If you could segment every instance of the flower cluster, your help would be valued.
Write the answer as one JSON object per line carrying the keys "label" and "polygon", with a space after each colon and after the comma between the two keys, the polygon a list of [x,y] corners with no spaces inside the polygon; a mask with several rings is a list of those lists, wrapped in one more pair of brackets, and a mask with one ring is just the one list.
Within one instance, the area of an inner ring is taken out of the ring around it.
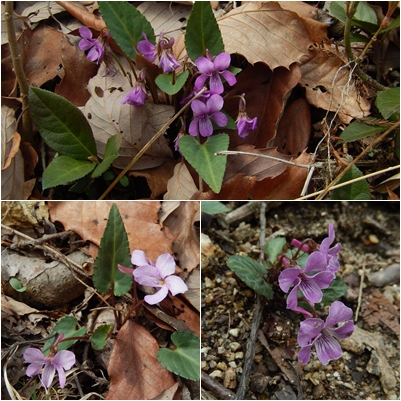
{"label": "flower cluster", "polygon": [[[26,362],[30,364],[26,370],[26,375],[30,377],[37,375],[42,371],[41,382],[46,389],[50,387],[57,369],[61,389],[65,386],[66,380],[65,370],[69,370],[75,363],[75,354],[72,352],[67,350],[63,350],[56,352],[58,344],[64,337],[62,333],[57,339],[54,345],[51,347],[49,355],[46,358],[39,349],[33,348],[29,348],[24,352],[23,356]],[[44,367],[42,372],[43,365]]]}
{"label": "flower cluster", "polygon": [[319,318],[313,317],[311,313],[298,305],[298,290],[303,294],[302,300],[309,304],[314,312],[314,305],[322,300],[323,296],[322,290],[328,288],[334,279],[336,273],[339,269],[338,255],[341,247],[339,243],[330,248],[335,239],[334,224],[329,224],[329,236],[324,239],[320,245],[316,244],[309,246],[295,239],[291,242],[295,247],[304,252],[311,252],[308,257],[304,268],[302,268],[284,256],[279,257],[285,268],[278,277],[279,285],[283,292],[288,293],[287,300],[287,308],[301,313],[307,318],[302,322],[298,336],[298,343],[302,347],[298,357],[301,362],[305,364],[309,362],[311,349],[314,345],[319,359],[325,366],[330,360],[339,358],[342,354],[340,345],[335,338],[345,338],[351,335],[354,329],[354,325],[352,321],[352,310],[339,301],[335,301],[330,307],[329,314],[325,322]]}
{"label": "flower cluster", "polygon": [[175,275],[175,262],[173,257],[167,253],[161,255],[157,258],[156,265],[147,259],[144,251],[140,250],[135,250],[132,254],[131,260],[132,264],[137,266],[137,268],[133,269],[118,265],[118,269],[122,272],[128,274],[133,274],[135,280],[138,284],[155,288],[157,292],[151,295],[146,295],[144,298],[147,303],[151,305],[161,302],[168,294],[169,290],[173,296],[187,291],[188,287],[181,278]]}

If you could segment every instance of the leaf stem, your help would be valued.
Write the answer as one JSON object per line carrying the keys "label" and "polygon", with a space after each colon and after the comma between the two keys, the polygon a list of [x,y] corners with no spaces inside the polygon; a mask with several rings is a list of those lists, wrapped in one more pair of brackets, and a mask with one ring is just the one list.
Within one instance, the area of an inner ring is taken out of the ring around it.
{"label": "leaf stem", "polygon": [[[5,10],[4,16],[6,21],[7,37],[10,49],[11,56],[13,64],[13,68],[19,85],[23,111],[29,107],[28,95],[29,89],[28,81],[23,68],[21,53],[17,42],[14,21],[13,1],[7,1],[4,6]],[[25,112],[22,115],[21,134],[22,140],[33,144],[33,135],[31,115]]]}
{"label": "leaf stem", "polygon": [[344,31],[344,44],[346,52],[349,62],[351,68],[355,67],[355,71],[361,80],[378,91],[387,91],[389,88],[381,84],[371,77],[364,72],[359,65],[359,63],[365,55],[368,50],[370,46],[376,39],[378,35],[384,27],[380,26],[378,30],[367,45],[361,55],[355,60],[354,57],[351,46],[351,39],[350,35],[352,23],[352,19],[356,11],[358,2],[352,1],[346,4],[346,19]]}
{"label": "leaf stem", "polygon": [[121,172],[105,191],[99,198],[99,200],[104,199],[107,195],[128,171],[143,155],[156,141],[183,112],[188,108],[192,101],[196,99],[202,95],[208,88],[204,87],[182,108],[161,128],[138,153],[128,164]]}

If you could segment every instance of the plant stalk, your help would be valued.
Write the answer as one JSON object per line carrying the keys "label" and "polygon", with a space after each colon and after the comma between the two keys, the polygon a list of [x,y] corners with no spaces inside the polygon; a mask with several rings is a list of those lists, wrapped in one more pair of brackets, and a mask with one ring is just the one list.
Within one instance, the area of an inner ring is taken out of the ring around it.
{"label": "plant stalk", "polygon": [[[5,9],[4,17],[6,22],[7,36],[8,41],[13,64],[13,68],[18,82],[23,110],[27,110],[29,106],[28,96],[29,90],[28,81],[23,68],[21,52],[17,42],[14,23],[13,1],[6,1],[4,5]],[[33,136],[32,121],[29,112],[23,112],[21,122],[20,132],[22,140],[33,144]]]}

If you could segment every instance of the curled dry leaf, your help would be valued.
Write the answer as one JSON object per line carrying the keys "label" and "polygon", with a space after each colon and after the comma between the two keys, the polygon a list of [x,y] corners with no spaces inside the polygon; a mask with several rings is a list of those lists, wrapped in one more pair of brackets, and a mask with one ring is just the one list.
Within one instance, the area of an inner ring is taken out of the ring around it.
{"label": "curled dry leaf", "polygon": [[[127,80],[119,70],[113,77],[106,74],[106,68],[104,62],[99,69],[98,74],[90,80],[87,88],[91,96],[84,109],[84,114],[87,118],[92,128],[100,157],[103,156],[107,141],[112,135],[121,134],[123,138],[118,157],[112,164],[118,168],[124,168],[131,160],[162,127],[174,114],[174,106],[160,105],[145,102],[144,106],[136,107],[126,104],[121,104],[121,101],[132,88]],[[132,170],[139,170],[157,167],[161,165],[167,160],[172,158],[172,152],[165,138],[160,137],[148,150],[132,168]]]}
{"label": "curled dry leaf", "polygon": [[182,278],[185,279],[191,271],[199,265],[199,220],[200,222],[199,202],[163,202],[160,216],[162,224],[171,231],[175,238],[173,246],[173,251],[180,267],[183,271]]}
{"label": "curled dry leaf", "polygon": [[352,73],[348,67],[345,67],[343,62],[339,56],[334,52],[321,49],[315,49],[310,52],[311,56],[308,61],[301,65],[302,77],[299,84],[306,88],[306,97],[309,103],[316,107],[332,111],[339,110],[339,117],[343,123],[349,124],[353,118],[363,118],[370,114],[370,102],[361,96],[355,85],[355,81],[352,77]]}
{"label": "curled dry leaf", "polygon": [[2,168],[1,175],[1,197],[3,200],[24,199],[24,161],[22,153],[19,149],[20,135],[15,132],[15,111],[4,104],[1,108],[2,120],[2,127],[1,134],[2,138],[1,157]]}

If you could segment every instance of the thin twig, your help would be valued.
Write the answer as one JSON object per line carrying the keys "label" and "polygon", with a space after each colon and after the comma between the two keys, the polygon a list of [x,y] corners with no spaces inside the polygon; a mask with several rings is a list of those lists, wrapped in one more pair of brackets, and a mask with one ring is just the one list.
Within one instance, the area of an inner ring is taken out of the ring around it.
{"label": "thin twig", "polygon": [[202,371],[201,374],[201,379],[202,387],[204,387],[210,390],[217,396],[221,399],[226,400],[231,400],[235,399],[235,395],[234,393],[212,378],[206,373]]}
{"label": "thin twig", "polygon": [[358,318],[358,316],[361,304],[362,293],[364,281],[365,274],[366,260],[363,261],[362,272],[358,296],[358,301],[356,310],[355,315],[354,321],[357,322]]}
{"label": "thin twig", "polygon": [[220,151],[215,153],[215,156],[232,155],[244,155],[258,157],[267,159],[280,162],[299,167],[309,169],[311,165],[308,165],[296,163],[276,157],[268,155],[254,153],[250,152],[236,151]]}
{"label": "thin twig", "polygon": [[[401,166],[397,165],[398,166],[394,166],[378,171],[347,181],[343,183],[332,186],[330,189],[331,190],[337,189],[362,180],[373,177],[374,176],[386,173],[400,168]],[[303,200],[314,197],[314,196],[322,194],[325,190],[321,190],[298,198],[295,200]]]}
{"label": "thin twig", "polygon": [[[29,105],[28,97],[29,89],[28,81],[22,63],[22,56],[17,42],[14,21],[13,1],[6,1],[4,5],[5,11],[4,16],[6,23],[7,35],[13,66],[14,72],[16,76],[20,90],[22,106],[23,110],[27,109]],[[31,115],[27,112],[22,113],[22,123],[20,132],[23,141],[26,141],[32,144],[33,142],[33,133]]]}
{"label": "thin twig", "polygon": [[[257,337],[265,302],[263,296],[259,295],[256,295],[256,300],[253,312],[254,312],[249,340],[246,345],[246,350],[242,373],[235,398],[237,400],[243,400],[247,391],[250,378],[250,373],[254,358]],[[260,241],[261,250],[260,259],[260,264],[264,257],[265,234],[266,224],[266,202],[262,202],[260,209],[260,222],[261,226]]]}
{"label": "thin twig", "polygon": [[204,87],[181,109],[161,128],[138,153],[122,171],[99,198],[99,200],[103,200],[107,195],[134,164],[139,160],[142,156],[153,144],[169,127],[189,106],[191,102],[199,97],[208,89]]}
{"label": "thin twig", "polygon": [[398,127],[400,126],[400,121],[398,121],[398,122],[388,129],[381,135],[368,145],[352,162],[350,162],[348,166],[329,184],[317,198],[317,200],[321,199],[322,197],[326,195],[328,191],[332,189],[332,188],[347,171],[360,159],[372,148],[377,144],[381,142],[386,136]]}

